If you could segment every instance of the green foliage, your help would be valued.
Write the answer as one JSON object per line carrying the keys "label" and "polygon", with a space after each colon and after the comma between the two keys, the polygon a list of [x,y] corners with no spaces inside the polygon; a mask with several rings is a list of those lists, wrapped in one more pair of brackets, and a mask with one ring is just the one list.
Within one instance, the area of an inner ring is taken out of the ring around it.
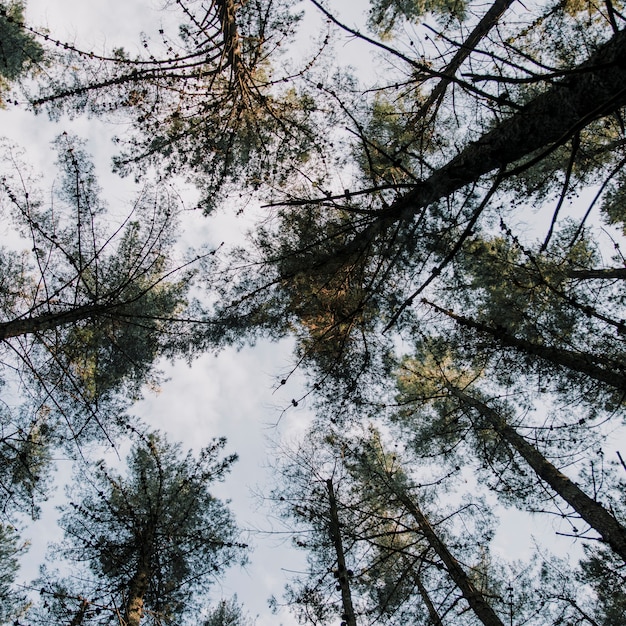
{"label": "green foliage", "polygon": [[33,36],[24,30],[24,2],[11,0],[0,4],[0,106],[4,106],[3,97],[10,87],[10,83],[21,77],[42,62],[44,55],[43,49]]}
{"label": "green foliage", "polygon": [[46,498],[49,481],[49,473],[51,457],[52,434],[47,411],[43,409],[35,416],[28,414],[25,406],[15,414],[5,407],[0,414],[0,514],[10,520],[16,512],[25,513],[35,520],[39,515],[38,501]]}
{"label": "green foliage", "polygon": [[0,524],[0,622],[4,624],[17,617],[22,612],[25,599],[13,586],[14,581],[19,567],[17,557],[26,550],[26,545],[20,545],[16,528],[6,524]]}
{"label": "green foliage", "polygon": [[[62,603],[67,614],[76,614],[83,606],[97,624],[116,623],[119,606],[128,616],[131,602],[139,595],[141,611],[150,623],[158,624],[178,619],[197,610],[200,592],[204,592],[229,566],[245,560],[244,553],[246,546],[238,541],[240,533],[226,504],[212,496],[209,490],[212,483],[222,480],[236,459],[235,455],[221,457],[225,439],[214,440],[195,457],[190,453],[181,457],[180,446],[168,443],[162,435],[153,432],[134,447],[129,457],[127,475],[119,475],[107,469],[103,462],[92,468],[89,480],[74,489],[70,505],[65,507],[61,522],[66,538],[59,553],[72,563],[87,563],[92,577],[83,572],[62,583],[46,582],[43,596],[57,598],[56,611]],[[65,591],[56,588],[60,583]]]}
{"label": "green foliage", "polygon": [[598,613],[598,623],[602,626],[609,626],[623,622],[626,618],[626,578],[623,571],[624,567],[620,559],[607,550],[601,548],[595,550],[590,547],[586,549],[586,557],[581,563],[582,570],[578,577],[581,583],[591,583],[597,595],[599,608]]}
{"label": "green foliage", "polygon": [[106,206],[101,202],[93,166],[80,141],[62,134],[57,141],[61,177],[50,205],[44,203],[19,169],[2,178],[4,208],[30,251],[17,256],[6,251],[0,259],[2,281],[9,287],[0,294],[2,317],[0,324],[5,341],[3,356],[5,367],[15,368],[30,380],[28,393],[64,422],[69,422],[70,432],[58,430],[58,438],[91,437],[104,427],[99,415],[108,406],[112,414],[120,413],[119,405],[138,398],[144,385],[159,381],[154,364],[158,357],[191,356],[206,340],[194,325],[205,317],[198,303],[188,298],[196,270],[203,265],[207,272],[211,254],[190,256],[187,261],[177,258],[174,247],[177,227],[175,200],[163,189],[146,187],[138,196],[128,216],[119,226],[111,228]]}
{"label": "green foliage", "polygon": [[463,20],[466,12],[466,0],[372,0],[369,18],[370,25],[384,35],[390,36],[394,28],[402,21],[415,22],[424,17],[429,13],[445,16],[451,16]]}
{"label": "green foliage", "polygon": [[74,115],[84,111],[92,114],[121,117],[130,120],[133,130],[116,139],[122,151],[114,160],[116,169],[122,174],[144,175],[155,165],[162,175],[185,175],[202,191],[201,207],[207,214],[215,209],[226,194],[241,194],[241,189],[257,190],[263,185],[282,185],[286,171],[307,161],[324,143],[317,126],[322,121],[310,86],[281,86],[281,70],[272,64],[279,47],[290,40],[299,16],[292,11],[289,2],[236,2],[221,0],[208,6],[191,0],[175,4],[180,21],[178,34],[166,33],[162,28],[155,39],[141,37],[146,54],[132,57],[120,48],[105,57],[85,51],[70,51],[38,95],[31,98],[35,107],[47,106],[53,117],[65,112]]}
{"label": "green foliage", "polygon": [[229,600],[220,600],[216,607],[210,610],[208,617],[204,618],[203,626],[254,626],[254,621],[245,616],[242,607],[237,601],[237,595]]}

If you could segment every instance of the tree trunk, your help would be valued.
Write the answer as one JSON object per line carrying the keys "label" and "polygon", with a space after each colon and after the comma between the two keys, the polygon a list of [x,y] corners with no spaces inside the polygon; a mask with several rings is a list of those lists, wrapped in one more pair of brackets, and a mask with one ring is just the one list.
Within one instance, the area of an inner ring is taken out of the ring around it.
{"label": "tree trunk", "polygon": [[459,563],[449,551],[446,546],[436,533],[425,516],[414,501],[406,494],[395,490],[396,495],[416,521],[421,532],[444,564],[450,576],[465,598],[478,619],[486,626],[505,626],[495,612],[469,578]]}
{"label": "tree trunk", "polygon": [[126,603],[124,621],[125,619],[125,626],[140,626],[140,622],[143,615],[143,605],[144,597],[148,587],[148,582],[149,578],[147,566],[140,566],[135,574],[129,584],[128,599]]}
{"label": "tree trunk", "polygon": [[413,577],[421,597],[426,606],[433,626],[444,626],[438,613],[429,595],[427,590],[421,580],[418,572],[415,572]]}
{"label": "tree trunk", "polygon": [[[557,81],[545,92],[539,95],[476,141],[469,144],[455,157],[388,207],[343,249],[341,256],[349,256],[365,247],[380,234],[398,222],[411,220],[430,204],[448,196],[492,171],[501,169],[535,153],[564,143],[573,135],[592,122],[617,110],[626,104],[626,29],[616,34],[585,62],[567,71],[567,78]],[[338,251],[332,256],[336,263]]]}
{"label": "tree trunk", "polygon": [[594,355],[582,353],[551,346],[537,344],[517,337],[500,328],[494,328],[488,325],[457,314],[441,307],[430,301],[423,299],[424,303],[454,320],[460,325],[489,335],[496,339],[501,345],[514,348],[522,352],[538,357],[543,360],[578,372],[621,391],[626,392],[626,365],[602,355]]}
{"label": "tree trunk", "polygon": [[13,337],[42,332],[66,325],[89,319],[93,317],[102,316],[106,314],[111,315],[115,310],[120,308],[120,304],[89,304],[80,306],[64,311],[43,313],[34,317],[25,317],[5,322],[0,323],[0,341]]}
{"label": "tree trunk", "polygon": [[591,498],[572,481],[547,460],[541,453],[512,427],[495,411],[482,402],[472,397],[452,385],[446,384],[448,391],[462,403],[475,409],[488,420],[494,431],[508,444],[522,456],[540,478],[544,481],[580,515],[580,517],[599,533],[606,543],[626,562],[626,528],[610,513],[599,503]]}
{"label": "tree trunk", "polygon": [[430,107],[442,99],[448,86],[459,68],[475,49],[480,41],[496,26],[499,20],[509,7],[513,4],[514,0],[495,0],[493,4],[462,44],[460,45],[458,50],[443,72],[443,76],[440,81],[432,91],[425,102],[420,108],[416,117],[418,119],[428,114]]}
{"label": "tree trunk", "polygon": [[341,535],[341,531],[333,485],[330,479],[326,481],[326,484],[329,496],[330,510],[330,523],[329,532],[334,545],[337,559],[337,569],[338,581],[341,591],[343,611],[342,618],[348,626],[357,626],[356,618],[352,602],[348,572],[346,565]]}

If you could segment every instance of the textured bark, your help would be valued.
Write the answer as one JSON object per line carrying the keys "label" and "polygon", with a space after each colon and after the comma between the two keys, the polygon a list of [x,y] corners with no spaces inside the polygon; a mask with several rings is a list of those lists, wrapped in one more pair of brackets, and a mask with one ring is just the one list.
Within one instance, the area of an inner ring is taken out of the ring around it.
{"label": "textured bark", "polygon": [[241,41],[238,30],[236,19],[236,8],[234,0],[217,0],[216,5],[224,42],[224,53],[236,79],[242,85],[246,85],[245,77],[243,73],[244,67],[241,56],[242,52]]}
{"label": "textured bark", "polygon": [[483,175],[517,161],[551,145],[564,142],[586,125],[626,104],[626,31],[620,31],[585,62],[572,70],[567,78],[556,83],[544,93],[535,98],[513,115],[482,136],[479,140],[468,145],[462,152],[415,189],[391,206],[389,210],[394,220],[410,218],[421,208],[477,180]]}
{"label": "textured bark", "polygon": [[416,521],[422,533],[444,564],[450,576],[465,598],[476,616],[485,626],[505,626],[481,593],[475,586],[454,556],[450,553],[443,541],[439,538],[427,519],[415,502],[404,493],[397,492],[396,495]]}
{"label": "textured bark", "polygon": [[334,544],[337,560],[338,580],[341,591],[343,611],[344,613],[342,618],[348,626],[357,626],[356,618],[352,602],[349,580],[348,571],[346,567],[345,556],[341,536],[341,531],[333,485],[330,479],[326,481],[329,498],[330,525],[329,529],[331,538]]}
{"label": "textured bark", "polygon": [[143,609],[144,597],[148,587],[149,578],[147,566],[140,566],[129,585],[129,589],[128,598],[125,609],[125,626],[140,626],[140,622],[143,615]]}
{"label": "textured bark", "polygon": [[96,305],[88,304],[64,311],[51,313],[43,313],[34,317],[23,317],[7,322],[0,323],[0,340],[34,333],[38,333],[69,324],[73,324],[110,311],[113,307],[100,304]]}
{"label": "textured bark", "polygon": [[612,280],[619,279],[621,280],[626,279],[626,268],[598,268],[600,269],[572,270],[566,271],[566,275],[571,278],[583,280],[588,279],[597,279]]}
{"label": "textured bark", "polygon": [[[565,79],[555,81],[553,85],[485,134],[478,140],[467,145],[459,154],[380,213],[378,217],[356,235],[354,240],[343,249],[342,256],[351,255],[398,222],[410,221],[429,205],[450,195],[495,170],[503,170],[506,166],[563,143],[590,123],[617,110],[626,104],[626,31],[619,31],[585,62],[571,69]],[[329,197],[319,200],[327,202]]]}
{"label": "textured bark", "polygon": [[0,340],[7,339],[13,337],[47,331],[62,326],[85,320],[98,316],[102,316],[106,314],[111,314],[121,305],[92,304],[88,304],[64,311],[44,313],[34,317],[28,317],[20,318],[6,322],[0,323]]}
{"label": "textured bark", "polygon": [[543,360],[581,373],[593,379],[606,384],[626,393],[626,364],[608,358],[603,355],[597,355],[581,353],[552,346],[537,344],[515,336],[500,328],[496,328],[460,315],[439,306],[427,300],[422,300],[426,304],[454,320],[460,325],[490,335],[503,346],[515,348],[521,352],[535,356]]}
{"label": "textured bark", "polygon": [[540,478],[544,481],[564,500],[593,528],[597,531],[608,545],[626,562],[626,527],[619,523],[617,519],[599,503],[591,498],[571,480],[561,472],[541,454],[537,448],[531,444],[503,419],[501,415],[483,403],[450,384],[446,384],[448,391],[462,403],[475,409],[488,420],[491,427],[501,438],[522,456]]}

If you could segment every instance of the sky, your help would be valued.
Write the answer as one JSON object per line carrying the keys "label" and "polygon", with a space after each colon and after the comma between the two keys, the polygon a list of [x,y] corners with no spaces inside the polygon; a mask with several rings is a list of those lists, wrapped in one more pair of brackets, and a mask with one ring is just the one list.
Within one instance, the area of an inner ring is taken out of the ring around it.
{"label": "sky", "polygon": [[[288,340],[279,343],[259,342],[255,347],[225,350],[218,355],[203,355],[189,367],[183,363],[162,363],[166,380],[157,393],[148,392],[132,411],[153,428],[166,432],[171,440],[181,442],[184,448],[198,450],[214,437],[227,436],[227,453],[236,452],[240,457],[225,482],[212,490],[216,496],[229,500],[239,526],[250,531],[244,538],[255,548],[245,569],[232,568],[222,580],[214,585],[211,602],[236,595],[247,613],[257,617],[257,626],[297,623],[287,612],[272,616],[266,603],[271,594],[279,596],[288,578],[287,571],[301,569],[305,555],[291,549],[282,536],[274,536],[261,532],[272,529],[271,514],[258,494],[269,485],[267,455],[271,440],[295,438],[309,424],[310,416],[305,407],[291,408],[281,418],[282,410],[291,405],[291,397],[300,397],[303,383],[298,374],[285,386],[276,384],[292,366],[292,346]],[[141,31],[156,32],[165,16],[158,2],[118,0],[28,0],[26,21],[35,26],[45,26],[58,39],[74,42],[79,47],[96,50],[122,45],[131,50]],[[25,111],[14,108],[0,113],[0,134],[23,147],[32,170],[43,175],[43,189],[54,180],[54,154],[49,143],[62,131],[73,132],[87,140],[87,150],[94,155],[99,182],[110,209],[122,214],[139,190],[131,179],[121,179],[110,171],[110,160],[115,151],[110,139],[120,129],[96,119],[63,120],[54,124],[43,115],[35,116]],[[31,542],[20,576],[26,586],[36,575],[45,555],[47,542],[62,538],[55,526],[56,507],[63,499],[63,488],[59,487],[56,494],[43,507],[42,519],[22,535]],[[224,212],[211,222],[196,212],[184,215],[182,228],[187,232],[186,243],[195,244],[217,239],[229,243],[240,240],[247,225],[232,217],[232,213]],[[59,478],[70,476],[69,462],[59,459]],[[190,186],[178,181],[183,198],[194,196]],[[115,454],[108,453],[105,457],[115,459]]]}
{"label": "sky", "polygon": [[[166,380],[157,393],[148,392],[133,411],[153,428],[160,429],[187,448],[198,450],[216,436],[228,437],[227,452],[238,452],[239,458],[227,480],[215,489],[216,496],[229,499],[240,526],[251,530],[247,539],[255,548],[245,569],[234,568],[215,586],[211,602],[236,594],[250,615],[258,615],[257,626],[295,625],[295,619],[287,613],[271,615],[266,602],[271,594],[279,597],[291,571],[303,568],[305,554],[292,550],[282,535],[255,532],[272,530],[272,513],[258,495],[272,483],[269,467],[272,440],[298,438],[310,423],[311,414],[304,402],[297,408],[290,407],[291,399],[301,397],[304,381],[298,372],[283,386],[277,383],[293,365],[292,344],[288,339],[277,343],[266,341],[239,350],[227,349],[217,355],[206,354],[191,365],[162,363]],[[27,0],[27,21],[35,26],[45,26],[56,38],[73,42],[77,47],[97,51],[123,45],[131,51],[141,31],[156,32],[172,15],[162,10],[166,0]],[[100,120],[83,118],[52,123],[43,114],[36,117],[20,109],[0,111],[0,133],[25,147],[33,170],[42,172],[51,183],[54,176],[54,154],[48,146],[61,131],[74,132],[88,141],[87,149],[94,154],[101,188],[111,209],[122,213],[139,189],[131,179],[121,179],[110,171],[110,162],[115,150],[110,138],[121,130]],[[209,221],[197,213],[186,213],[183,222],[187,243],[239,241],[248,224],[228,208]],[[62,489],[45,505],[42,520],[24,536],[32,541],[21,575],[25,583],[38,575],[37,568],[43,559],[47,541],[61,538],[54,528],[57,504],[62,500]],[[503,512],[505,522],[495,540],[494,549],[509,558],[520,558],[529,551],[534,539],[524,530],[529,518],[518,511]],[[356,65],[369,62],[356,41],[346,40],[334,44],[345,63]],[[533,519],[534,535],[555,535],[549,516]],[[309,23],[303,37],[310,39],[317,34],[323,21]],[[178,185],[183,197],[194,197],[190,186],[179,180]],[[559,543],[561,554],[570,551],[574,543],[566,539]],[[69,476],[69,463],[60,461],[60,476]]]}

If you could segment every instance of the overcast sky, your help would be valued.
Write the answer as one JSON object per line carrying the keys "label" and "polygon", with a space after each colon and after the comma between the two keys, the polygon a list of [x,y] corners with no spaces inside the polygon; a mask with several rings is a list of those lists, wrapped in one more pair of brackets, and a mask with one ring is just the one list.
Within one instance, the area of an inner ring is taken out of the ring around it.
{"label": "overcast sky", "polygon": [[[284,386],[276,385],[283,374],[291,369],[292,361],[290,341],[277,343],[262,342],[253,348],[224,350],[219,356],[206,355],[196,360],[193,366],[162,364],[168,380],[158,394],[150,393],[136,407],[136,413],[151,426],[162,430],[185,447],[199,449],[213,437],[225,435],[229,442],[227,452],[238,452],[240,459],[225,483],[217,488],[216,495],[230,499],[240,525],[249,528],[271,529],[270,513],[253,494],[267,485],[270,476],[267,469],[268,439],[294,438],[305,430],[310,418],[306,405],[289,409],[281,418],[281,411],[302,393],[302,380],[297,374]],[[97,51],[122,45],[132,52],[141,31],[154,34],[169,15],[159,10],[165,2],[127,0],[27,0],[27,16],[29,24],[47,27],[55,38],[75,42],[78,47]],[[130,179],[121,180],[110,172],[110,160],[115,151],[110,138],[120,130],[99,120],[82,119],[52,124],[43,114],[36,117],[24,110],[0,111],[1,133],[22,144],[27,151],[33,168],[46,172],[50,182],[54,178],[54,156],[49,143],[62,131],[74,132],[88,140],[88,150],[95,155],[100,183],[110,207],[121,214],[138,190]],[[302,566],[305,556],[280,543],[280,537],[253,534],[249,539],[255,547],[250,564],[244,571],[232,570],[214,590],[212,602],[236,594],[249,613],[259,616],[257,626],[291,625],[297,623],[287,612],[273,617],[266,606],[270,594],[280,596],[289,572]],[[246,223],[233,217],[233,211],[211,220],[196,214],[186,216],[185,226],[196,244],[204,240],[231,243],[240,238]],[[518,558],[527,552],[533,540],[531,534],[518,532],[526,519],[525,514],[516,511],[504,514],[507,523],[497,535],[494,548],[508,558]],[[44,555],[46,540],[56,537],[52,527],[56,497],[44,508],[46,514],[31,534],[32,546],[24,567],[23,578],[25,582],[35,577]],[[534,534],[554,535],[552,521],[547,517],[533,519]],[[347,43],[340,50],[349,62],[356,62],[361,52]],[[560,543],[562,553],[571,548],[571,542]],[[194,193],[187,186],[181,185],[183,195]]]}
{"label": "overcast sky", "polygon": [[[267,449],[268,439],[293,438],[307,426],[308,416],[306,408],[291,408],[280,420],[280,427],[276,427],[282,411],[302,391],[302,381],[296,376],[276,391],[277,382],[292,365],[291,346],[287,341],[279,343],[262,342],[255,347],[241,350],[227,349],[217,356],[206,355],[196,360],[192,366],[163,364],[167,379],[158,394],[148,393],[133,411],[152,427],[164,430],[172,440],[180,441],[185,448],[199,449],[216,436],[227,436],[227,453],[236,452],[240,459],[225,482],[214,490],[217,497],[230,498],[240,527],[254,529],[271,529],[268,512],[254,494],[268,484]],[[122,45],[132,52],[141,31],[156,33],[169,16],[158,9],[164,3],[135,0],[27,0],[27,21],[34,26],[45,26],[55,38],[76,43],[78,47],[96,50]],[[110,160],[115,151],[110,138],[120,130],[99,120],[64,120],[57,124],[49,122],[43,114],[36,117],[27,112],[14,109],[0,112],[3,122],[0,133],[23,146],[34,171],[45,173],[48,184],[53,181],[55,155],[49,144],[62,131],[73,132],[88,140],[87,150],[96,156],[97,173],[108,204],[116,213],[123,213],[138,190],[130,179],[121,180],[110,172]],[[291,550],[281,537],[251,534],[249,540],[254,547],[249,564],[243,571],[233,567],[221,584],[215,585],[211,602],[236,594],[250,615],[259,615],[257,626],[297,623],[289,614],[271,615],[266,603],[271,594],[280,595],[288,577],[286,571],[302,566],[304,555]],[[47,540],[60,538],[59,531],[54,529],[55,505],[63,499],[61,490],[45,505],[42,519],[23,536],[33,544],[24,562],[21,578],[26,584],[38,575],[38,566],[43,561]],[[228,214],[211,221],[196,213],[185,217],[185,226],[195,245],[203,240],[233,242],[240,238],[245,225]],[[60,475],[68,475],[70,464],[61,462]],[[192,194],[189,186],[181,185],[183,194]]]}

